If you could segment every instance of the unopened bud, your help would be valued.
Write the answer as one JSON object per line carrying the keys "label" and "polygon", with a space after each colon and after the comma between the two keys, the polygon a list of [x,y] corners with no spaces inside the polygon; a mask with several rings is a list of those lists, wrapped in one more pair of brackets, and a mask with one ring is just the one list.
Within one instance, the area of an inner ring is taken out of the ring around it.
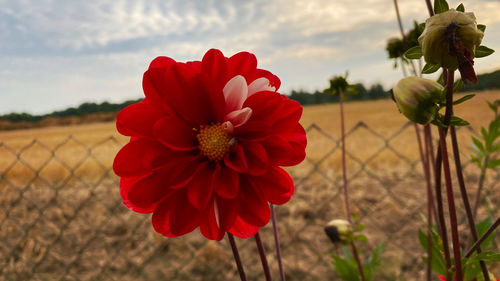
{"label": "unopened bud", "polygon": [[443,86],[435,81],[414,76],[407,77],[400,80],[393,89],[393,95],[400,112],[412,121],[421,124],[427,124],[431,122],[439,110],[438,102],[443,99]]}
{"label": "unopened bud", "polygon": [[351,225],[348,221],[340,219],[336,219],[331,221],[330,221],[325,228],[325,232],[332,242],[335,243],[349,244],[351,241],[353,231],[352,230]]}
{"label": "unopened bud", "polygon": [[425,29],[418,39],[421,46],[425,61],[428,63],[441,65],[443,67],[456,70],[459,65],[457,58],[457,54],[452,53],[452,50],[462,47],[454,44],[462,44],[473,57],[477,46],[479,46],[484,35],[477,27],[476,19],[473,13],[468,12],[466,13],[451,9],[445,12],[437,14],[427,19],[425,25]]}

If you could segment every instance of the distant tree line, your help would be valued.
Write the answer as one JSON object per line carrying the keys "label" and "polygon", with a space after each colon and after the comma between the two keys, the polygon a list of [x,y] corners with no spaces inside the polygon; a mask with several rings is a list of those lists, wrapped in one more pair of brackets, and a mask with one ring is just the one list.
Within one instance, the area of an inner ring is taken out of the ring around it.
{"label": "distant tree line", "polygon": [[11,113],[4,115],[0,116],[0,119],[7,120],[13,122],[18,122],[22,121],[35,122],[47,117],[57,117],[80,116],[92,113],[112,112],[116,112],[122,109],[131,104],[138,102],[143,99],[138,99],[136,100],[129,100],[122,103],[114,103],[104,102],[99,104],[95,103],[84,103],[77,107],[71,107],[61,111],[55,111],[51,113],[43,115],[33,115],[26,113]]}
{"label": "distant tree line", "polygon": [[[84,103],[77,107],[71,107],[61,111],[55,111],[51,113],[43,115],[33,115],[26,113],[11,113],[0,116],[0,120],[5,120],[13,122],[27,121],[28,122],[35,122],[47,117],[58,117],[81,116],[92,113],[116,112],[131,104],[139,102],[142,99],[130,100],[121,103],[114,103],[104,102],[99,104],[95,103]],[[345,97],[345,101],[357,101],[378,99],[390,97],[390,93],[383,88],[381,84],[375,84],[367,89],[363,84],[358,83],[350,85],[351,94]],[[318,91],[310,92],[302,90],[292,90],[289,96],[292,99],[297,101],[303,105],[330,103],[338,102],[339,97],[327,91]],[[473,85],[467,85],[463,91],[476,91],[490,89],[500,89],[500,70],[490,73],[478,75],[479,84]]]}
{"label": "distant tree line", "polygon": [[[327,103],[335,103],[339,101],[339,96],[326,91],[316,91],[312,93],[302,90],[292,90],[288,98],[298,101],[302,105],[318,104]],[[390,97],[390,93],[383,89],[382,85],[378,84],[373,85],[368,89],[365,88],[363,84],[356,84],[350,85],[352,94],[350,95],[346,95],[345,100],[348,101],[353,101],[370,100]]]}

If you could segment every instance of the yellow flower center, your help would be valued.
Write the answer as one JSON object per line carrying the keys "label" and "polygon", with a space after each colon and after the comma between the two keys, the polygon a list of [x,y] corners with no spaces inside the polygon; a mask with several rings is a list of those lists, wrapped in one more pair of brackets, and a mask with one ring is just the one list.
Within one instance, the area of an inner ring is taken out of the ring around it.
{"label": "yellow flower center", "polygon": [[213,125],[203,125],[200,127],[198,135],[196,136],[199,143],[199,148],[202,154],[211,160],[216,161],[222,160],[231,147],[232,141],[232,137],[224,130],[224,126],[221,124],[215,124]]}

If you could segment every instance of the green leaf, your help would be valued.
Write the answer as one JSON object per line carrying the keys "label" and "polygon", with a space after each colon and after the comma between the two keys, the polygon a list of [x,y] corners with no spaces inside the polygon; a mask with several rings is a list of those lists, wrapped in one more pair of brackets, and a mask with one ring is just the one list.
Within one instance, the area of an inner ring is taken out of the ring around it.
{"label": "green leaf", "polygon": [[365,227],[364,224],[358,224],[357,226],[357,230],[358,232],[364,230]]}
{"label": "green leaf", "polygon": [[482,45],[480,45],[480,46],[476,48],[475,57],[475,58],[479,58],[488,56],[494,53],[495,52],[494,50]]}
{"label": "green leaf", "polygon": [[497,115],[498,105],[497,107],[496,103],[492,103],[488,101],[487,102],[487,103],[491,110],[495,112],[495,115]]}
{"label": "green leaf", "polygon": [[456,9],[456,10],[461,12],[465,12],[465,9],[463,3],[461,3]]}
{"label": "green leaf", "polygon": [[[433,238],[432,241],[431,258],[432,256],[431,265],[432,269],[436,272],[441,275],[446,275],[446,264],[442,254],[438,247],[439,241],[438,241],[436,236],[432,234]],[[427,252],[428,242],[428,237],[423,231],[419,229],[418,234],[419,241],[425,252]],[[426,261],[427,257],[422,258]]]}
{"label": "green leaf", "polygon": [[457,126],[467,126],[471,124],[467,121],[461,118],[456,116],[452,116],[450,121],[450,125]]}
{"label": "green leaf", "polygon": [[479,25],[478,23],[477,28],[483,32],[484,34],[486,27],[486,25],[480,24]]}
{"label": "green leaf", "polygon": [[485,151],[485,149],[483,145],[476,137],[472,137],[472,139],[473,143],[478,150],[478,151],[483,152]]}
{"label": "green leaf", "polygon": [[359,235],[354,236],[354,239],[364,242],[368,242],[368,240],[366,236],[361,234]]}
{"label": "green leaf", "polygon": [[419,59],[423,56],[422,51],[420,46],[415,46],[409,49],[404,53],[404,57],[408,58],[409,59]]}
{"label": "green leaf", "polygon": [[447,127],[441,120],[440,118],[435,118],[432,122],[431,120],[431,124],[433,124],[441,128],[442,128],[446,129]]}
{"label": "green leaf", "polygon": [[446,0],[434,0],[434,10],[435,14],[438,14],[449,10],[449,6]]}
{"label": "green leaf", "polygon": [[459,92],[463,89],[464,85],[463,81],[462,79],[458,79],[458,80],[454,82],[453,91],[455,93]]}
{"label": "green leaf", "polygon": [[425,22],[418,25],[418,29],[420,32],[421,33],[424,31],[425,27],[425,23]]}
{"label": "green leaf", "polygon": [[380,256],[384,248],[385,244],[385,242],[380,242],[372,254],[366,258],[365,264],[363,266],[363,271],[367,280],[371,280],[373,274],[380,265]]}
{"label": "green leaf", "polygon": [[478,254],[473,255],[469,258],[467,262],[477,262],[481,260],[486,261],[500,261],[500,253],[496,253],[495,251],[489,250],[488,251],[484,251]]}
{"label": "green leaf", "polygon": [[[486,231],[490,228],[493,223],[493,218],[492,216],[488,216],[488,217],[476,224],[478,235],[480,237],[486,233]],[[487,247],[492,243],[494,236],[495,235],[491,235],[485,239],[482,243],[481,246],[483,249]]]}
{"label": "green leaf", "polygon": [[500,166],[500,159],[496,159],[489,161],[489,162],[487,166],[487,168],[495,169],[496,168]]}
{"label": "green leaf", "polygon": [[[474,97],[476,95],[474,94],[468,94],[470,95],[466,95],[453,102],[453,105],[457,105],[462,103]],[[462,81],[461,79],[458,81]],[[463,83],[462,84],[463,86]]]}
{"label": "green leaf", "polygon": [[423,73],[421,74],[430,74],[435,72],[441,68],[441,66],[436,64],[434,64],[426,63],[421,72]]}
{"label": "green leaf", "polygon": [[341,279],[345,281],[359,281],[360,279],[358,275],[359,275],[356,267],[353,267],[350,263],[338,256],[332,254],[333,262],[335,269],[336,272]]}

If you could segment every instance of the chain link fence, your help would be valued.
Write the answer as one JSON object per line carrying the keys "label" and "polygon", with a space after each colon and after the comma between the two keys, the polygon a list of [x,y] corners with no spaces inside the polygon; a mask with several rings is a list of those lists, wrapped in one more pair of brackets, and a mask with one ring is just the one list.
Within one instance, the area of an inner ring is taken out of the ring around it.
{"label": "chain link fence", "polygon": [[[168,239],[154,233],[149,215],[133,213],[122,204],[119,192],[119,180],[112,171],[113,156],[125,142],[114,137],[109,137],[89,146],[71,135],[63,140],[49,143],[35,139],[26,146],[18,147],[0,141],[0,281],[51,280],[239,280],[227,239],[217,242],[205,240],[197,230],[180,238]],[[386,244],[381,267],[374,280],[423,280],[424,266],[420,257],[425,253],[418,244],[417,231],[425,226],[426,192],[412,124],[408,123],[390,135],[383,135],[360,121],[346,135],[349,186],[352,206],[370,242],[360,244],[363,257],[384,240]],[[330,253],[339,253],[340,249],[331,244],[323,232],[324,225],[331,219],[345,217],[343,204],[339,140],[313,123],[306,129],[309,141],[306,160],[297,167],[287,168],[296,182],[296,193],[288,204],[276,207],[284,264],[288,280],[338,280],[333,270]],[[249,280],[264,280],[258,253],[253,239],[236,239]],[[500,176],[496,171],[487,175],[486,196],[480,212],[482,218],[488,214],[499,215],[500,193],[496,185]],[[269,224],[261,230],[273,276],[278,279],[278,272],[272,230]],[[467,161],[464,165],[469,196],[474,196],[479,170]],[[461,129],[459,133],[466,145],[474,132]],[[462,218],[461,227],[465,230],[465,222]]]}

